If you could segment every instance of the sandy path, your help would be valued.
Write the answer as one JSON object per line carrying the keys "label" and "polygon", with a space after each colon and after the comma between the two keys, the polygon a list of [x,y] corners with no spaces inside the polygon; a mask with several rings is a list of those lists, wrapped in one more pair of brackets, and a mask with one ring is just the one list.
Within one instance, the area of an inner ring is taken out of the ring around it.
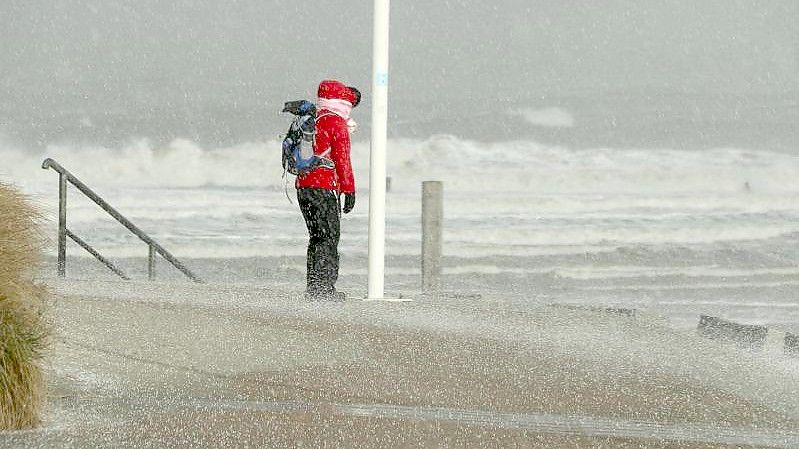
{"label": "sandy path", "polygon": [[798,447],[799,439],[796,398],[799,384],[791,361],[771,361],[771,356],[728,348],[668,329],[656,321],[553,307],[522,310],[495,309],[483,303],[426,300],[400,305],[302,303],[284,294],[243,289],[167,286],[139,292],[109,289],[91,297],[76,294],[78,287],[62,288],[52,310],[56,329],[55,347],[48,361],[52,400],[46,425],[41,430],[0,436],[0,446],[87,447],[501,447]]}

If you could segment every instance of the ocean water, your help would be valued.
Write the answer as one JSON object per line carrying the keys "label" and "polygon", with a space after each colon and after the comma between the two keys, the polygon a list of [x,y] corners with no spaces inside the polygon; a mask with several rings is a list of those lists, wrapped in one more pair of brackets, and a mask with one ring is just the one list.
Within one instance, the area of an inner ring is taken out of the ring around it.
{"label": "ocean water", "polygon": [[[524,140],[487,143],[443,134],[423,139],[393,139],[389,142],[386,251],[387,291],[415,291],[419,284],[421,182],[434,179],[444,182],[444,229],[445,281],[448,290],[495,300],[640,308],[669,317],[679,326],[694,327],[699,313],[718,314],[732,319],[793,329],[799,321],[799,266],[799,159],[791,153],[724,148],[702,150],[571,148]],[[295,201],[292,179],[282,177],[277,140],[254,141],[227,147],[205,147],[184,138],[160,146],[143,139],[121,147],[81,145],[50,145],[40,153],[7,146],[0,150],[5,161],[1,174],[31,195],[44,211],[53,256],[57,213],[57,174],[39,168],[44,157],[54,158],[199,274],[211,282],[276,284],[301,290],[304,279],[305,227]],[[146,277],[146,246],[71,187],[67,223],[71,230],[137,277]],[[357,295],[366,291],[368,199],[368,144],[362,135],[352,149],[358,192],[356,210],[342,218],[342,262],[340,286]],[[113,276],[70,241],[70,276]],[[568,124],[568,113],[552,110],[527,119]],[[180,279],[180,275],[159,261],[162,279]]]}

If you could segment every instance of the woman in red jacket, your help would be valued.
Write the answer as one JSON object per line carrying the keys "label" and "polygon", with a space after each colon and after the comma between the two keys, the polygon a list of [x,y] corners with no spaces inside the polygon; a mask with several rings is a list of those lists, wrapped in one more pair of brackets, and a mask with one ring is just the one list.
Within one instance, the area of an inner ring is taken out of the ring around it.
{"label": "woman in red jacket", "polygon": [[310,235],[307,253],[307,283],[306,298],[313,300],[345,300],[345,294],[335,289],[339,265],[338,245],[340,234],[340,195],[344,196],[343,213],[349,213],[355,205],[354,177],[350,157],[350,126],[355,126],[349,114],[360,101],[360,93],[356,89],[334,80],[326,80],[319,83],[314,154],[327,159],[333,164],[324,164],[303,175],[298,176],[296,182],[298,201]]}

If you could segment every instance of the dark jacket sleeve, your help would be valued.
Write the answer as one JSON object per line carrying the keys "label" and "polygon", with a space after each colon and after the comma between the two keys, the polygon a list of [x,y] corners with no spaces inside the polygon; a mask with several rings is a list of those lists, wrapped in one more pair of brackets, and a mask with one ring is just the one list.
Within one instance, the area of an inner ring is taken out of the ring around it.
{"label": "dark jacket sleeve", "polygon": [[345,193],[355,193],[355,186],[354,175],[351,162],[351,142],[348,128],[344,119],[338,119],[332,131],[331,159],[334,161],[340,192]]}

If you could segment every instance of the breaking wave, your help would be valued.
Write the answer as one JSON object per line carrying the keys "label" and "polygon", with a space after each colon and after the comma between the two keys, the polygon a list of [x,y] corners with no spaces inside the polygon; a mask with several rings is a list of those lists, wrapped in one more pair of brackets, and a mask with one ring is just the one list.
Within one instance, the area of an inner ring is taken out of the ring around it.
{"label": "breaking wave", "polygon": [[[387,174],[392,178],[392,187],[414,187],[422,180],[435,179],[445,181],[449,189],[461,191],[495,191],[547,193],[591,193],[599,195],[678,193],[776,193],[799,192],[799,158],[783,153],[727,148],[700,151],[602,148],[582,150],[546,145],[533,141],[517,141],[489,143],[461,139],[447,135],[437,135],[424,140],[398,139],[389,141]],[[0,170],[0,176],[11,182],[26,185],[48,182],[49,178],[38,168],[45,157],[53,158],[91,185],[174,187],[225,186],[234,187],[282,187],[284,183],[278,140],[247,142],[225,148],[205,148],[187,139],[176,139],[164,145],[156,145],[145,139],[116,148],[88,145],[52,144],[39,154],[0,144],[0,157],[4,162]],[[369,143],[357,140],[353,146],[353,162],[359,187],[368,186]]]}

